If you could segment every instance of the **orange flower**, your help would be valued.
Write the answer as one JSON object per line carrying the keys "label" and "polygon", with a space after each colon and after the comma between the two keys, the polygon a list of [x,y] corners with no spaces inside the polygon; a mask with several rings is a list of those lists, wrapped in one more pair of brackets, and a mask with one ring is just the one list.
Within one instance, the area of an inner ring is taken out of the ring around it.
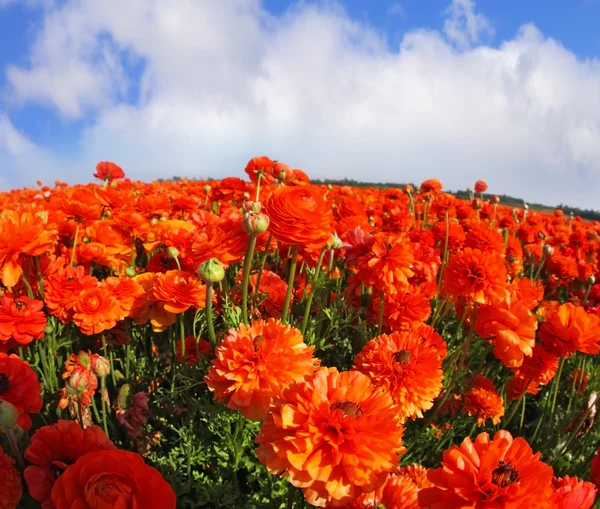
{"label": "orange flower", "polygon": [[51,498],[57,509],[113,508],[176,509],[176,498],[172,489],[157,470],[145,464],[141,456],[135,453],[123,450],[99,450],[83,455],[56,480],[52,489]]}
{"label": "orange flower", "polygon": [[540,332],[540,339],[549,352],[559,357],[563,356],[567,357],[576,351],[588,354],[595,354],[600,353],[600,316],[587,313],[583,306],[575,306],[569,302],[560,305],[556,311],[547,316],[546,322],[541,325]]}
{"label": "orange flower", "polygon": [[205,308],[206,290],[205,285],[192,274],[178,270],[171,270],[159,276],[151,290],[150,295],[151,299],[162,302],[164,306],[164,310],[169,313],[176,314],[185,312],[190,306],[194,308]]}
{"label": "orange flower", "polygon": [[79,266],[75,268],[68,266],[58,270],[57,272],[49,276],[45,282],[44,287],[44,300],[49,311],[63,323],[68,323],[72,320],[74,313],[74,307],[78,297],[85,288],[95,288],[98,284],[98,280],[94,277],[85,274],[85,270],[83,266]]}
{"label": "orange flower", "polygon": [[466,508],[481,509],[488,508],[521,509],[527,507],[539,507],[550,499],[553,493],[552,484],[553,472],[552,468],[539,460],[540,454],[534,454],[531,448],[523,438],[514,438],[506,431],[498,431],[491,441],[487,433],[480,433],[474,443],[467,437],[460,446],[453,446],[443,453],[442,468],[428,470],[428,478],[436,486],[422,489],[418,495],[420,506],[433,509],[461,509]]}
{"label": "orange flower", "polygon": [[317,359],[313,358],[314,346],[307,347],[299,330],[273,319],[254,321],[251,326],[241,324],[238,329],[232,329],[216,350],[216,358],[205,379],[209,389],[215,393],[215,398],[219,401],[225,401],[230,408],[241,411],[246,418],[254,420],[262,420],[267,415],[271,402],[291,383],[311,374],[319,363]]}
{"label": "orange flower", "polygon": [[507,295],[507,276],[505,264],[500,254],[496,252],[483,252],[477,249],[466,248],[451,257],[444,273],[443,282],[443,287],[446,293],[454,298],[463,297],[471,301],[485,304],[494,299],[500,300]]}
{"label": "orange flower", "polygon": [[251,159],[246,165],[245,172],[253,183],[257,184],[260,174],[261,178],[261,184],[270,184],[274,183],[275,179],[271,174],[271,170],[274,166],[275,162],[266,156],[259,156]]}
{"label": "orange flower", "polygon": [[590,467],[590,477],[591,481],[595,484],[597,488],[600,488],[600,447],[599,447],[594,458],[591,460]]}
{"label": "orange flower", "polygon": [[140,285],[136,283],[133,279],[125,277],[118,278],[116,277],[107,277],[103,282],[104,286],[109,289],[116,299],[120,307],[119,320],[123,320],[130,316],[131,311],[135,304],[136,300],[143,291]]}
{"label": "orange flower", "polygon": [[264,210],[270,220],[269,231],[276,240],[288,245],[296,245],[313,251],[321,249],[326,245],[334,231],[332,210],[328,203],[322,198],[322,194],[316,187],[310,186],[281,187],[271,194],[264,204]]}
{"label": "orange flower", "polygon": [[367,286],[374,286],[377,290],[393,294],[398,292],[408,287],[408,279],[415,274],[411,269],[414,259],[410,243],[404,237],[383,233],[379,233],[374,235],[374,241],[369,252],[359,258],[357,270],[357,278]]}
{"label": "orange flower", "polygon": [[551,274],[553,274],[562,280],[574,279],[577,278],[579,273],[577,263],[573,258],[559,254],[554,254],[546,261],[546,270]]}
{"label": "orange flower", "polygon": [[408,418],[423,417],[423,411],[430,409],[433,405],[433,401],[439,394],[443,386],[442,360],[434,346],[411,331],[394,332],[389,335],[384,334],[368,342],[363,349],[356,357],[354,363],[354,369],[368,375],[375,386],[384,388],[389,392],[398,408],[399,414],[403,422]]}
{"label": "orange flower", "polygon": [[3,285],[10,289],[16,285],[23,274],[23,270],[19,261],[20,255],[37,256],[41,255],[53,248],[58,238],[58,233],[54,225],[46,224],[41,216],[28,213],[19,214],[11,211],[5,211],[0,218],[0,279]]}
{"label": "orange flower", "polygon": [[484,376],[476,376],[472,389],[465,395],[463,412],[476,417],[477,426],[484,426],[487,420],[491,418],[494,425],[499,423],[505,411],[501,396],[490,379]]}
{"label": "orange flower", "polygon": [[102,285],[97,287],[84,289],[78,296],[75,302],[73,321],[80,329],[83,334],[89,335],[98,334],[114,327],[120,318],[121,308],[116,298],[106,285]]}
{"label": "orange flower", "polygon": [[67,407],[70,401],[77,401],[84,406],[92,405],[92,399],[98,386],[98,382],[97,377],[92,369],[92,358],[99,355],[84,351],[80,351],[78,355],[72,353],[65,363],[65,371],[62,375],[63,380],[67,380],[66,389],[59,403],[59,407],[63,409]]}
{"label": "orange flower", "polygon": [[427,475],[428,470],[424,467],[420,465],[409,465],[405,467],[398,470],[399,474],[409,478],[414,482],[419,489],[433,486],[431,482],[428,480]]}
{"label": "orange flower", "polygon": [[474,185],[474,189],[476,193],[483,193],[488,190],[488,186],[486,182],[482,180],[477,180]]}
{"label": "orange flower", "polygon": [[326,507],[341,507],[345,509],[370,509],[374,508],[393,509],[418,509],[418,487],[410,477],[396,473],[388,475],[384,484],[372,493],[364,494],[351,502],[343,505],[333,504]]}
{"label": "orange flower", "polygon": [[99,162],[96,167],[96,172],[93,176],[100,180],[106,180],[121,179],[125,177],[124,172],[121,167],[112,162],[103,161],[105,162]]}
{"label": "orange flower", "polygon": [[429,179],[422,182],[420,187],[422,192],[429,192],[438,193],[442,191],[443,185],[439,179],[433,178],[434,179]]}
{"label": "orange flower", "polygon": [[378,488],[385,482],[387,474],[396,468],[400,455],[405,451],[401,441],[404,431],[391,398],[388,392],[377,390],[368,377],[356,371],[338,372],[336,368],[322,368],[317,370],[314,375],[290,386],[274,404],[256,440],[259,446],[256,451],[259,459],[272,474],[285,472],[294,486],[303,488],[306,500],[313,505],[324,507],[327,503],[341,505]]}
{"label": "orange flower", "polygon": [[[266,313],[267,317],[281,318],[287,289],[287,283],[277,274],[271,271],[264,269],[261,273],[259,293],[265,296],[259,306],[261,313]],[[250,277],[250,280],[253,292],[256,292],[256,285],[258,281],[258,275],[255,274]]]}
{"label": "orange flower", "polygon": [[479,307],[476,319],[475,330],[480,336],[493,339],[494,347],[494,355],[508,367],[514,368],[522,365],[525,356],[531,356],[535,341],[538,320],[528,309],[525,304],[512,297],[494,305],[484,305]]}
{"label": "orange flower", "polygon": [[[431,305],[429,299],[420,291],[418,287],[409,287],[409,292],[392,294],[385,297],[385,312],[384,317],[389,327],[393,330],[399,330],[404,329],[415,321],[419,323],[427,321],[431,315]],[[375,309],[379,309],[379,296],[373,299]]]}
{"label": "orange flower", "polygon": [[14,460],[4,452],[3,448],[0,445],[0,509],[15,509],[21,499],[23,491],[22,486],[21,477],[18,471],[14,466]]}
{"label": "orange flower", "polygon": [[590,509],[594,503],[597,490],[594,484],[580,480],[576,477],[565,476],[564,478],[554,478],[553,485],[556,490],[551,500],[555,509]]}
{"label": "orange flower", "polygon": [[46,326],[46,316],[42,310],[44,303],[38,300],[31,300],[25,296],[19,297],[16,299],[11,295],[7,293],[0,300],[0,343],[5,342],[12,338],[19,344],[24,345],[31,343],[34,340],[41,339],[44,335],[44,330]]}
{"label": "orange flower", "polygon": [[33,435],[25,452],[25,458],[30,465],[25,470],[24,475],[31,496],[40,503],[43,509],[54,509],[51,498],[52,487],[60,474],[80,457],[92,451],[108,449],[115,449],[114,445],[99,426],[92,425],[84,429],[75,421],[59,420],[56,424],[41,427]]}
{"label": "orange flower", "polygon": [[40,412],[43,404],[41,396],[42,390],[35,372],[26,361],[22,361],[17,355],[11,354],[0,353],[0,399],[12,404],[16,408],[20,415],[18,423],[23,429],[29,429],[32,423],[29,414]]}

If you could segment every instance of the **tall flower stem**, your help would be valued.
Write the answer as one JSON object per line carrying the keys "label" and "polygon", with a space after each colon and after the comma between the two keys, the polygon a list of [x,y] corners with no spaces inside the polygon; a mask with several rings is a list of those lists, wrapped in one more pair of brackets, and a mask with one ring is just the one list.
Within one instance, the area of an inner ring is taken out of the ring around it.
{"label": "tall flower stem", "polygon": [[305,334],[310,314],[310,312],[315,293],[316,293],[317,285],[326,248],[323,248],[321,252],[315,269],[315,273],[311,281],[311,288],[306,301],[304,314],[303,321],[301,328],[302,335]]}
{"label": "tall flower stem", "polygon": [[80,225],[80,224],[81,223],[77,222],[72,248],[72,250],[70,262],[70,266],[72,267],[74,266],[76,250]]}
{"label": "tall flower stem", "polygon": [[298,249],[298,246],[293,246],[292,249],[291,260],[291,264],[289,270],[287,285],[288,285],[286,293],[282,315],[282,323],[287,325],[288,321],[288,316],[293,289],[294,280],[296,269]]}
{"label": "tall flower stem", "polygon": [[209,337],[213,349],[217,347],[217,342],[215,333],[214,328],[212,312],[212,304],[213,282],[207,282],[206,295],[206,305],[205,303],[207,325]]}
{"label": "tall flower stem", "polygon": [[383,291],[382,290],[379,294],[379,301],[378,322],[378,335],[382,335],[383,325],[383,320],[385,301],[385,295]]}
{"label": "tall flower stem", "polygon": [[247,324],[249,323],[248,314],[248,290],[250,274],[252,263],[256,242],[256,235],[251,233],[249,240],[244,260],[243,266],[242,289],[242,319],[243,323]]}
{"label": "tall flower stem", "polygon": [[186,347],[185,342],[185,330],[184,313],[180,313],[178,317],[179,319],[180,336],[181,354],[182,362],[185,362]]}
{"label": "tall flower stem", "polygon": [[106,380],[106,375],[101,378],[101,393],[102,409],[102,413],[103,427],[106,435],[108,436],[107,417],[107,408],[105,397],[107,395]]}

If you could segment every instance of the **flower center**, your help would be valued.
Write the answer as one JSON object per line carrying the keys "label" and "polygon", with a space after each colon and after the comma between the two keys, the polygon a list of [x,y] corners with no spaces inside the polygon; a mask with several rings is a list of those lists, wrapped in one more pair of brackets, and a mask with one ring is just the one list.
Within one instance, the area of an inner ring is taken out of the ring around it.
{"label": "flower center", "polygon": [[394,357],[394,362],[403,365],[409,363],[411,359],[411,355],[410,350],[406,349],[405,349],[395,352]]}
{"label": "flower center", "polygon": [[117,474],[100,474],[92,477],[85,485],[86,496],[86,500],[91,507],[133,507],[130,505],[133,500],[134,496],[132,488],[128,485],[127,480],[124,476]]}
{"label": "flower center", "polygon": [[344,414],[346,416],[357,418],[363,413],[361,406],[351,401],[340,401],[338,400],[331,405],[330,410],[333,411],[337,409],[341,410]]}
{"label": "flower center", "polygon": [[9,376],[4,373],[0,373],[0,394],[1,394],[8,391],[9,387]]}
{"label": "flower center", "polygon": [[27,303],[22,301],[16,301],[15,303],[17,310],[21,311],[24,307],[27,307]]}
{"label": "flower center", "polygon": [[259,347],[264,341],[264,336],[262,335],[256,335],[253,340],[253,344],[254,352],[258,352]]}
{"label": "flower center", "polygon": [[510,463],[505,463],[502,461],[500,461],[497,468],[492,471],[492,483],[502,488],[503,488],[508,486],[519,480],[519,475],[518,471],[514,469]]}

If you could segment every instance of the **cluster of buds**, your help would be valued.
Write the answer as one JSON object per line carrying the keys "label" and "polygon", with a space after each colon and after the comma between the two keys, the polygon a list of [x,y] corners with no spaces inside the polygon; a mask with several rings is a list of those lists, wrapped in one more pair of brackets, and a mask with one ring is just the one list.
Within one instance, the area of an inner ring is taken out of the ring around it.
{"label": "cluster of buds", "polygon": [[248,234],[255,235],[259,235],[263,233],[268,229],[269,223],[269,217],[265,214],[261,212],[262,208],[262,205],[260,201],[246,201],[243,205],[244,214],[243,219],[243,228]]}
{"label": "cluster of buds", "polygon": [[[66,383],[61,395],[59,403],[59,408],[64,409],[71,404],[75,403],[83,407],[89,407],[92,403],[92,399],[98,386],[98,377],[103,378],[110,374],[110,362],[105,358],[97,354],[91,354],[91,352],[80,351],[79,354],[71,354],[65,364],[65,371],[62,376]],[[77,405],[74,408],[74,416],[78,413]]]}

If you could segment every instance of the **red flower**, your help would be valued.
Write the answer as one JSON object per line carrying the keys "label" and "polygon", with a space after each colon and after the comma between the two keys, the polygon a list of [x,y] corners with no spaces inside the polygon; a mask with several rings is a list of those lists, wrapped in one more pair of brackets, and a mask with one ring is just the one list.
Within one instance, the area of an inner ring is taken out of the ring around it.
{"label": "red flower", "polygon": [[124,171],[119,166],[112,162],[99,162],[96,167],[96,172],[93,176],[100,180],[106,180],[121,179],[125,177]]}
{"label": "red flower", "polygon": [[22,485],[19,473],[14,466],[14,460],[4,452],[3,448],[0,445],[0,509],[15,509],[22,496]]}
{"label": "red flower", "polygon": [[34,340],[41,339],[44,335],[44,330],[46,326],[46,316],[42,310],[44,303],[38,300],[32,300],[25,296],[20,297],[16,299],[10,294],[5,294],[0,301],[0,342],[7,341],[12,337],[17,342],[23,345],[28,344]]}
{"label": "red flower", "polygon": [[594,503],[597,490],[592,483],[580,480],[576,477],[565,476],[564,478],[554,478],[553,485],[556,491],[552,498],[555,509],[590,509]]}
{"label": "red flower", "polygon": [[17,410],[20,414],[18,424],[23,428],[28,430],[31,426],[31,418],[28,413],[38,413],[41,409],[43,405],[41,394],[42,390],[35,372],[27,362],[21,360],[17,355],[0,353],[0,399],[11,403]]}
{"label": "red flower", "polygon": [[89,452],[107,449],[115,449],[114,445],[99,427],[92,425],[83,430],[76,421],[60,420],[56,424],[38,429],[32,437],[28,447],[25,452],[25,457],[30,465],[25,470],[24,474],[31,496],[40,503],[43,509],[54,509],[54,505],[51,499],[51,491],[57,477],[79,458]]}
{"label": "red flower", "polygon": [[141,456],[135,453],[123,450],[100,450],[83,455],[60,476],[53,486],[51,496],[57,509],[108,509],[112,508],[163,509],[176,509],[176,498],[172,489],[157,470],[145,464]]}

